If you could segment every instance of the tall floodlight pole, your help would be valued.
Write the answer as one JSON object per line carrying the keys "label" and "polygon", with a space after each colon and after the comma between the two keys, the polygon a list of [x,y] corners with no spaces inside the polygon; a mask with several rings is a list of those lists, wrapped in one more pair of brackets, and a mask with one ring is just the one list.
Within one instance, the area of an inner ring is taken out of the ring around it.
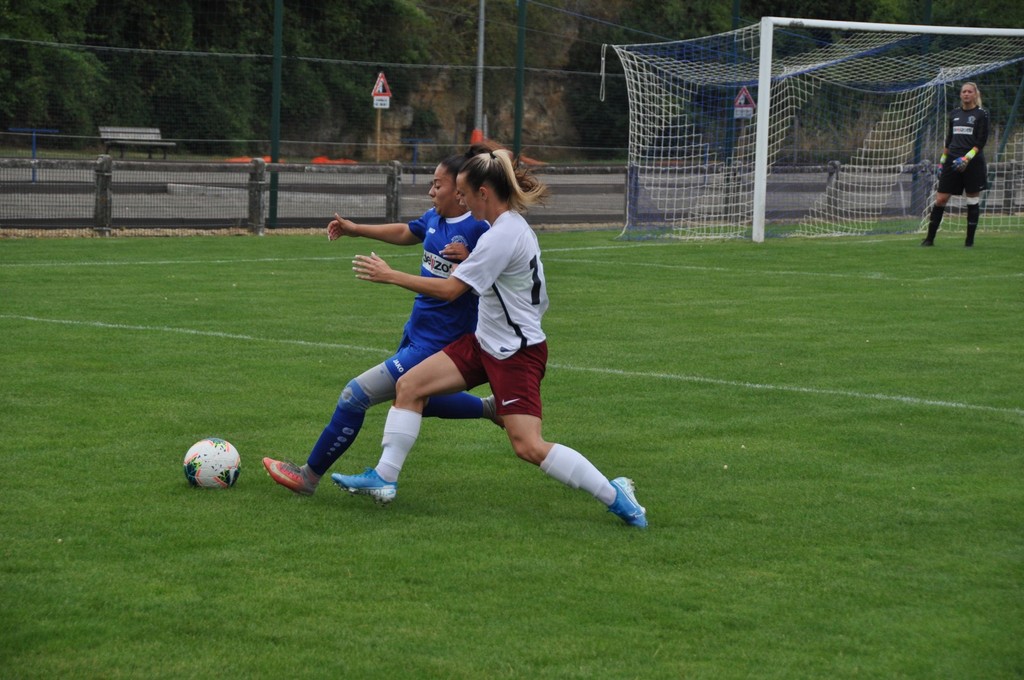
{"label": "tall floodlight pole", "polygon": [[471,143],[482,141],[484,125],[483,120],[483,90],[485,54],[485,0],[479,0],[478,35],[478,45],[474,126],[471,138]]}
{"label": "tall floodlight pole", "polygon": [[[275,163],[279,162],[282,79],[283,23],[283,0],[275,0],[274,9],[273,53],[272,68],[272,101],[271,124],[271,161]],[[277,223],[277,200],[278,176],[276,172],[271,172],[270,176],[268,221],[271,228],[275,228]]]}
{"label": "tall floodlight pole", "polygon": [[521,152],[521,138],[523,118],[524,98],[525,45],[526,31],[526,0],[518,0],[518,28],[515,87],[514,131],[513,152],[518,157]]}

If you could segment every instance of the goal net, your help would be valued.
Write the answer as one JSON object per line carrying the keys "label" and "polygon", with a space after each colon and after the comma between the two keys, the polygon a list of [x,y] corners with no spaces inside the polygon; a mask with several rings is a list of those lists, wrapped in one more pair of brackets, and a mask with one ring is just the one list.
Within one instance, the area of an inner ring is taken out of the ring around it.
{"label": "goal net", "polygon": [[[1024,228],[1024,30],[938,27],[790,19],[766,17],[758,24],[709,37],[665,43],[613,46],[624,68],[629,104],[629,140],[625,237],[750,238],[758,242],[767,236],[914,232],[922,228],[934,198],[937,159],[943,147],[948,113],[959,104],[959,88],[966,81],[976,82],[990,116],[990,131],[985,153],[989,170],[989,189],[983,195],[981,230]],[[963,228],[963,211],[955,198],[947,207],[943,230]]]}

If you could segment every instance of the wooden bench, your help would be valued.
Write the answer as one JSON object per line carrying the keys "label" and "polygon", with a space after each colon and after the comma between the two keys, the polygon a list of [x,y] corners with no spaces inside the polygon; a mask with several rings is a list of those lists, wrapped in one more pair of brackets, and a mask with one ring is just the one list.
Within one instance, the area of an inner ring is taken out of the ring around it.
{"label": "wooden bench", "polygon": [[167,150],[176,146],[174,142],[162,140],[160,128],[114,127],[99,127],[100,136],[108,154],[113,146],[121,149],[120,157],[124,158],[124,151],[126,147],[143,147],[147,148],[149,158],[152,158],[152,152],[154,148],[162,148],[165,160],[167,156]]}

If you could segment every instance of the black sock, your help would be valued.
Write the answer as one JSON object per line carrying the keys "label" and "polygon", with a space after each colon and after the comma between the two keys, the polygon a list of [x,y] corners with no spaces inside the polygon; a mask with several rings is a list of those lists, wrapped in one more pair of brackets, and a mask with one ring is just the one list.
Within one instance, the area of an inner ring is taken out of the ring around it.
{"label": "black sock", "polygon": [[965,245],[969,246],[973,245],[975,233],[976,232],[980,215],[980,204],[967,205],[967,233],[965,241]]}
{"label": "black sock", "polygon": [[931,213],[926,240],[932,241],[936,235],[943,216],[945,206],[934,205]]}

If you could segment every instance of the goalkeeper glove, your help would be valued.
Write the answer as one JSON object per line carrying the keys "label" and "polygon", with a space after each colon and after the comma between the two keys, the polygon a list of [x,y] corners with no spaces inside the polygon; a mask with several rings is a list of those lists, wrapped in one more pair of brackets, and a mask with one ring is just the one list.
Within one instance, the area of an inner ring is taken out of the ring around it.
{"label": "goalkeeper glove", "polygon": [[943,153],[940,157],[936,169],[937,173],[941,173],[946,162],[947,158],[947,154]]}
{"label": "goalkeeper glove", "polygon": [[965,155],[953,160],[952,165],[953,169],[959,172],[964,172],[968,164],[974,157],[978,150],[976,146],[971,149]]}

